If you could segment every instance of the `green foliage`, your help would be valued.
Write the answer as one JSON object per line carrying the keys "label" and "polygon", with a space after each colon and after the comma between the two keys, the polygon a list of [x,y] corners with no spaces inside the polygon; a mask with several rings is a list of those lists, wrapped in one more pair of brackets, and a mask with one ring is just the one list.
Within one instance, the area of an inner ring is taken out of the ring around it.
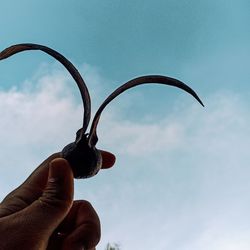
{"label": "green foliage", "polygon": [[112,244],[108,243],[105,249],[106,250],[120,250],[120,249],[119,245],[115,243],[116,244]]}

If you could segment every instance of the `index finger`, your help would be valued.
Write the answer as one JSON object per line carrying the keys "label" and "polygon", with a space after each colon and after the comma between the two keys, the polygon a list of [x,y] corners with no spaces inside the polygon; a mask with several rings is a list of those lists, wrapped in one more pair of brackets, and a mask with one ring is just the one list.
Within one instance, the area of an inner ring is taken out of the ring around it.
{"label": "index finger", "polygon": [[111,153],[107,151],[100,150],[102,157],[102,167],[100,168],[104,169],[111,168],[114,164],[116,160],[115,155],[114,155]]}

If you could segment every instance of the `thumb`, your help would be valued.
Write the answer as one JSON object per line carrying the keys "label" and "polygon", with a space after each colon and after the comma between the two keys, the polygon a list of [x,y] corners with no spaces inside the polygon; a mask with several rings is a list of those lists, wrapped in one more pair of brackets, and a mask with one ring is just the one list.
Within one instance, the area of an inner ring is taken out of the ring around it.
{"label": "thumb", "polygon": [[50,163],[47,184],[45,188],[41,197],[30,205],[27,209],[28,214],[31,221],[35,224],[37,229],[43,230],[44,229],[47,233],[51,234],[63,220],[69,211],[73,203],[73,192],[74,188],[73,181],[73,174],[70,166],[68,162],[64,159],[60,158],[56,158]]}

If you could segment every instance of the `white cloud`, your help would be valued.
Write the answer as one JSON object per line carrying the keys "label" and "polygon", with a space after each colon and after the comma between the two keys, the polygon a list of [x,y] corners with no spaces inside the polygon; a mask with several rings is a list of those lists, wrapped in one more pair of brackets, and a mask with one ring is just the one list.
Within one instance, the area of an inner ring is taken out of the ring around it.
{"label": "white cloud", "polygon": [[119,154],[118,162],[119,168],[107,181],[112,187],[101,192],[97,192],[91,196],[98,206],[109,212],[101,213],[104,219],[105,231],[109,231],[105,237],[103,242],[117,240],[124,249],[167,249],[190,250],[207,249],[211,250],[238,249],[243,250],[249,247],[250,216],[249,212],[250,200],[247,194],[250,190],[249,175],[250,149],[249,130],[250,119],[247,107],[247,99],[234,93],[226,92],[220,92],[207,97],[205,110],[195,104],[175,114],[167,115],[165,119],[152,124],[138,124],[121,119],[118,124],[114,117],[113,122],[104,121],[109,127],[113,127],[112,131],[103,133],[102,140],[107,141],[110,137],[113,150]]}
{"label": "white cloud", "polygon": [[[134,249],[213,250],[245,250],[249,246],[250,218],[249,210],[250,202],[248,195],[250,186],[249,179],[250,146],[249,127],[250,122],[247,99],[230,92],[219,92],[205,99],[206,109],[201,108],[197,103],[185,107],[185,96],[181,105],[174,102],[176,113],[162,114],[163,119],[144,123],[132,119],[128,120],[118,106],[110,107],[100,120],[98,146],[109,149],[118,155],[117,163],[114,169],[103,172],[92,179],[76,182],[76,198],[88,198],[96,207],[103,223],[103,238],[98,249],[102,250],[108,241],[121,243],[122,249]],[[59,150],[74,139],[75,132],[82,124],[82,104],[76,100],[75,88],[66,75],[59,70],[46,71],[42,69],[39,73],[24,83],[23,87],[0,92],[0,136],[2,143],[0,159],[2,168],[1,196],[12,189],[24,179],[36,165],[52,152]],[[103,80],[95,69],[85,65],[83,69],[88,86],[98,91],[91,91],[95,106],[104,91]]]}
{"label": "white cloud", "polygon": [[13,87],[9,90],[0,92],[0,114],[1,118],[0,123],[1,153],[0,157],[3,174],[6,176],[5,180],[12,187],[22,180],[24,175],[28,175],[35,165],[39,164],[43,159],[52,153],[61,149],[68,143],[74,140],[76,130],[81,127],[83,111],[82,104],[74,100],[74,85],[69,81],[69,77],[65,74],[55,69],[47,74],[38,73],[40,77],[36,76],[28,80],[19,88]]}

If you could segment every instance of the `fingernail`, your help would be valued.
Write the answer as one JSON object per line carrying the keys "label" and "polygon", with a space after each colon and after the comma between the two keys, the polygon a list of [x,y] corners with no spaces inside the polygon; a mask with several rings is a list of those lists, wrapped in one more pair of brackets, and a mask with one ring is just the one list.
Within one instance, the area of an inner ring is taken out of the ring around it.
{"label": "fingernail", "polygon": [[64,171],[65,167],[69,167],[67,166],[67,162],[62,158],[56,158],[50,162],[49,173],[48,181],[52,183],[54,183],[64,178]]}

